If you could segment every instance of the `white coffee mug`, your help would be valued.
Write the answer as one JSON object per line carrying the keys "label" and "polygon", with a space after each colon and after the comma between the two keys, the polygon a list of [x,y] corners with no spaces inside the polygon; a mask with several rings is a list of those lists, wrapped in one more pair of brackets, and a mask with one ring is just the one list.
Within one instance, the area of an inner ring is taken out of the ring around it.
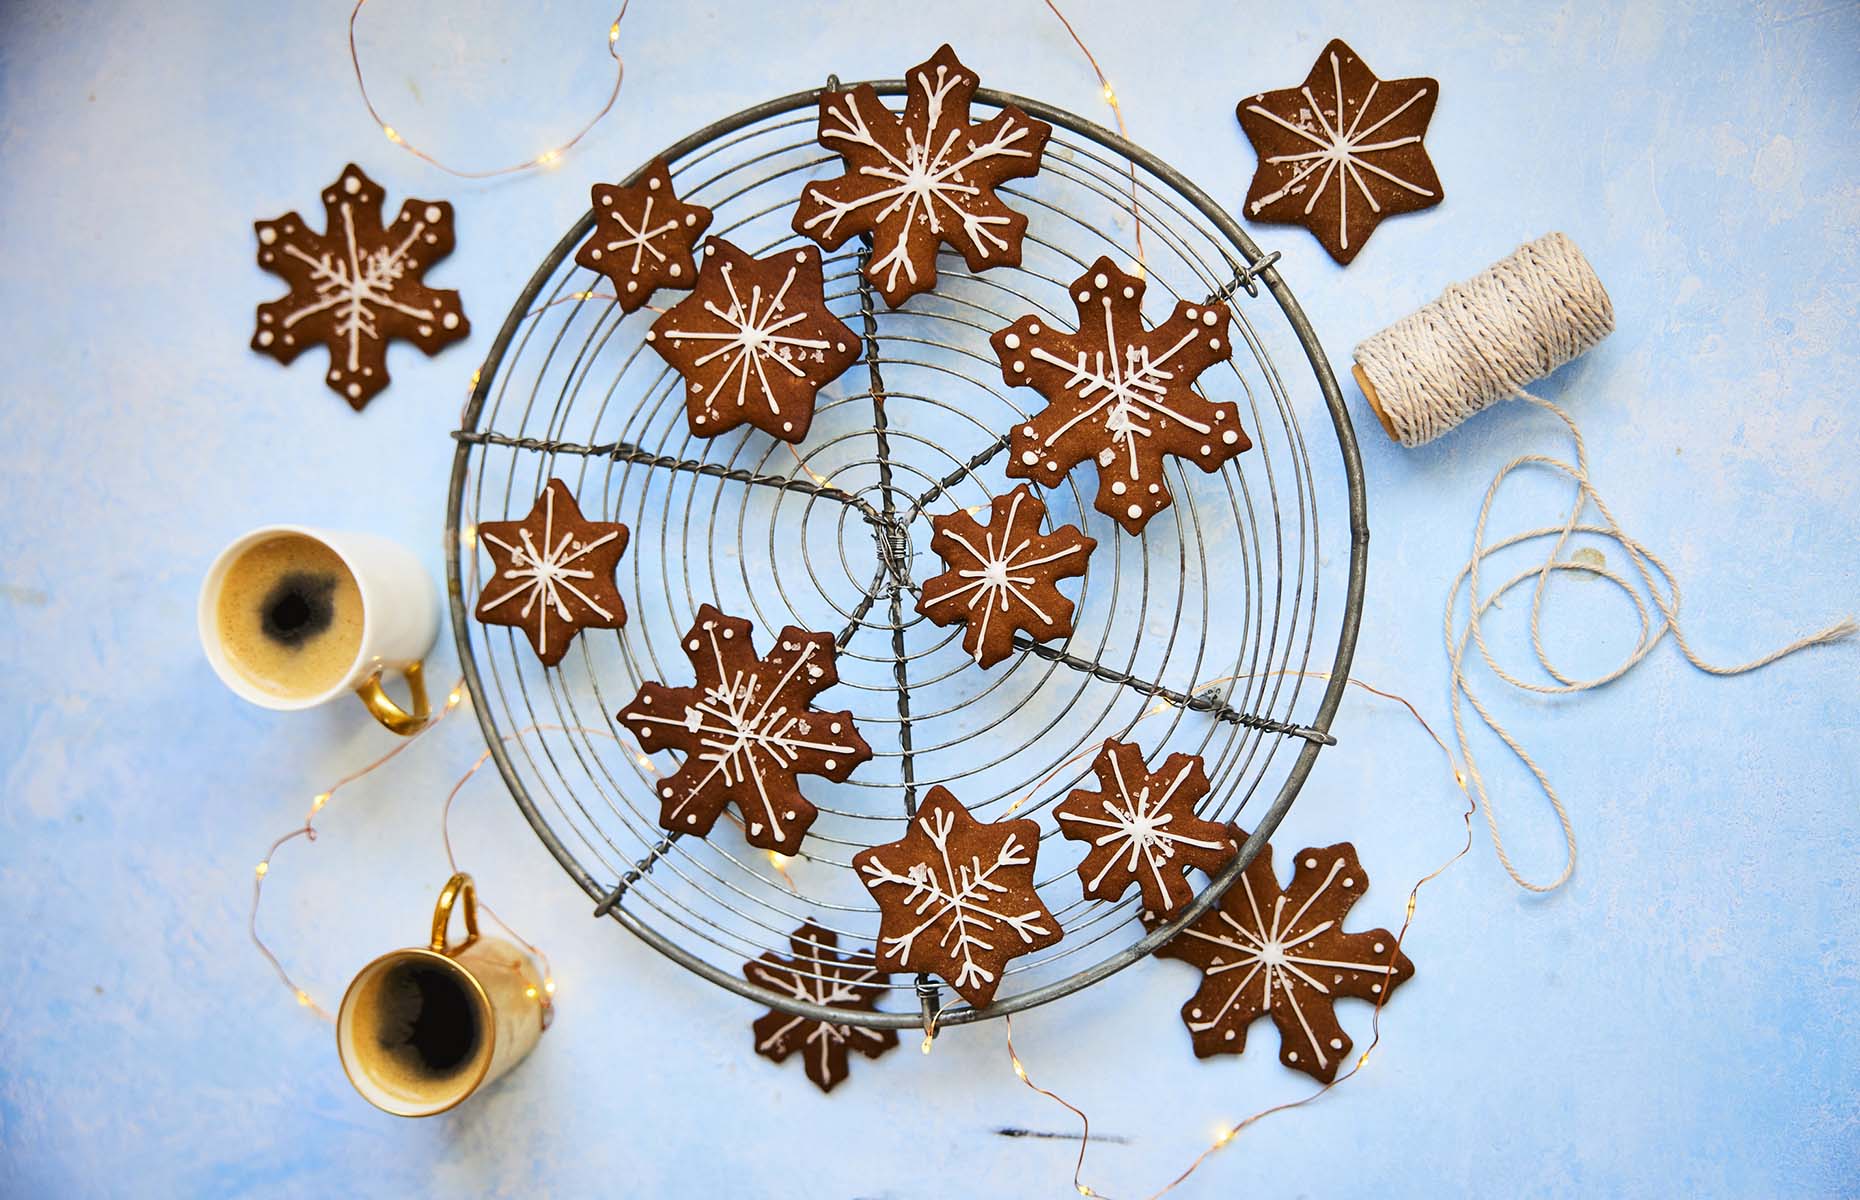
{"label": "white coffee mug", "polygon": [[[371,714],[390,731],[405,736],[420,730],[431,714],[422,678],[422,660],[434,643],[438,625],[437,593],[430,576],[415,554],[393,541],[373,534],[332,532],[294,525],[271,525],[254,530],[233,541],[216,557],[203,582],[197,608],[198,631],[205,654],[217,675],[234,693],[257,705],[278,710],[301,710],[321,705],[349,691],[358,694]],[[247,554],[269,542],[300,538],[319,544],[345,567],[359,595],[360,637],[354,658],[333,684],[315,691],[292,693],[267,687],[247,674],[228,652],[221,614],[221,596],[229,571]],[[411,704],[406,710],[387,695],[381,680],[388,669],[400,672],[407,678]]]}

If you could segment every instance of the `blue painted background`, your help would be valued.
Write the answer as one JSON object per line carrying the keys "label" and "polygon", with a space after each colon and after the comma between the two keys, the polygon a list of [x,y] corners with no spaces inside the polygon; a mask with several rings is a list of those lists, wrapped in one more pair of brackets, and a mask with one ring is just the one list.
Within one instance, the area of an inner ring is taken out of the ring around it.
{"label": "blue painted background", "polygon": [[[407,1124],[368,1109],[340,1075],[329,1029],[293,1004],[244,939],[252,865],[322,784],[386,748],[352,706],[292,718],[245,707],[215,684],[192,635],[193,594],[212,551],[246,526],[279,519],[377,530],[420,546],[437,571],[451,428],[469,375],[518,286],[603,180],[705,121],[822,78],[894,76],[948,36],[987,82],[1104,117],[1094,81],[1050,14],[1035,2],[636,5],[623,30],[630,71],[617,113],[553,173],[472,185],[441,176],[385,144],[355,97],[343,45],[346,3],[11,3],[0,6],[0,1093],[0,1196],[772,1195],[920,1197],[1066,1195],[1073,1142],[997,1137],[1000,1125],[1069,1132],[1071,1118],[1014,1081],[994,1025],[868,1065],[830,1098],[749,1052],[750,1005],[694,979],[588,913],[487,771],[465,791],[454,825],[462,856],[508,917],[551,949],[562,984],[560,1021],[517,1075],[449,1117]],[[1435,74],[1443,93],[1428,141],[1449,199],[1434,211],[1388,222],[1346,272],[1300,230],[1258,226],[1339,365],[1357,340],[1533,236],[1560,227],[1583,246],[1614,295],[1620,331],[1545,389],[1579,414],[1609,503],[1683,578],[1692,637],[1707,656],[1737,660],[1859,606],[1860,7],[1823,0],[1754,4],[1625,3],[1137,5],[1072,1],[1070,13],[1116,83],[1137,138],[1233,206],[1254,164],[1231,113],[1238,96],[1299,80],[1327,37],[1344,35],[1381,75]],[[1387,1009],[1384,1044],[1364,1075],[1316,1105],[1249,1130],[1186,1194],[1796,1195],[1853,1193],[1860,1164],[1860,764],[1854,683],[1860,648],[1818,650],[1749,678],[1706,680],[1665,647],[1623,684],[1576,702],[1493,696],[1565,790],[1583,843],[1575,881],[1546,899],[1516,892],[1484,843],[1426,893],[1408,947],[1420,973]],[[352,158],[390,192],[455,200],[460,248],[432,280],[462,290],[477,331],[434,361],[397,346],[392,387],[358,418],[321,386],[314,361],[287,371],[245,349],[254,305],[277,289],[252,263],[251,220],[301,207]],[[1270,1030],[1243,1060],[1196,1062],[1175,1013],[1193,978],[1180,964],[1148,963],[1015,1026],[1029,1068],[1095,1116],[1087,1180],[1116,1196],[1160,1187],[1223,1121],[1308,1090],[1274,1060]],[[608,81],[602,6],[379,0],[364,13],[363,46],[380,103],[408,135],[453,159],[477,164],[532,155],[592,108]],[[327,1002],[374,952],[417,940],[443,870],[437,806],[480,742],[461,720],[331,806],[320,842],[279,854],[265,924],[293,968]],[[1497,410],[1422,452],[1387,443],[1356,397],[1375,533],[1358,674],[1445,719],[1440,607],[1490,471],[1517,452],[1562,449],[1546,416]],[[1358,916],[1394,925],[1406,886],[1458,843],[1457,799],[1434,747],[1395,710],[1352,696],[1279,845],[1355,839],[1374,885]],[[1632,641],[1631,617],[1597,585],[1559,581],[1549,640],[1574,669],[1609,665]],[[1494,772],[1527,871],[1553,871],[1554,827],[1518,772]],[[1550,485],[1524,487],[1500,509],[1509,529],[1551,520],[1563,501]]]}

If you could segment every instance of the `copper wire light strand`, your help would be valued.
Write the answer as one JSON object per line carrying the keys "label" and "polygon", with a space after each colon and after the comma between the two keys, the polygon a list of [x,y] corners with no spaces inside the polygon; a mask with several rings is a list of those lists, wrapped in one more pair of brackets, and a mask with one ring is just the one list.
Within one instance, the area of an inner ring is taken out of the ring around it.
{"label": "copper wire light strand", "polygon": [[389,141],[430,165],[453,176],[466,179],[486,179],[554,166],[610,113],[617,101],[625,75],[625,65],[618,49],[620,27],[631,1],[625,0],[607,30],[607,48],[616,65],[612,89],[601,107],[573,136],[530,159],[515,164],[488,170],[464,170],[448,165],[411,143],[392,125],[385,120],[377,109],[368,90],[356,43],[356,25],[361,11],[368,0],[356,0],[348,21],[348,49],[357,86],[368,113]]}
{"label": "copper wire light strand", "polygon": [[[1130,137],[1121,106],[1115,90],[1090,50],[1065,15],[1052,0],[1043,1],[1064,27],[1071,39],[1083,54],[1100,84],[1102,97],[1112,112],[1120,135],[1128,142]],[[1134,161],[1127,161],[1137,262],[1139,275],[1146,274],[1147,264],[1143,245],[1142,222],[1138,199],[1138,183]]]}
{"label": "copper wire light strand", "polygon": [[1014,1047],[1011,1014],[1004,1014],[1006,1048],[1015,1074],[1027,1087],[1069,1110],[1081,1121],[1082,1129],[1072,1180],[1074,1189],[1082,1196],[1110,1200],[1102,1194],[1080,1180],[1090,1136],[1090,1119],[1085,1112],[1056,1093],[1041,1086],[1031,1079]]}

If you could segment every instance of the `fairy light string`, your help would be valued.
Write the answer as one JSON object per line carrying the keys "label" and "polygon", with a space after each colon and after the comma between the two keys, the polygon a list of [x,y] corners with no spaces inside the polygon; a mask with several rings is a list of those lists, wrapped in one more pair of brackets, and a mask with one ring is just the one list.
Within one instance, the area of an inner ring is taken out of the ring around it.
{"label": "fairy light string", "polygon": [[[1120,135],[1128,142],[1130,135],[1117,93],[1092,52],[1054,0],[1044,0],[1047,7],[1060,22],[1073,42],[1084,56],[1098,81],[1102,98],[1111,111]],[[1137,274],[1141,277],[1147,273],[1147,262],[1143,242],[1142,220],[1139,206],[1137,173],[1134,161],[1127,160],[1136,257]]]}
{"label": "fairy light string", "polygon": [[[1415,882],[1407,894],[1403,920],[1394,938],[1386,965],[1392,968],[1400,954],[1416,913],[1420,890],[1469,853],[1473,838],[1471,821],[1477,806],[1468,785],[1468,778],[1449,747],[1409,699],[1349,676],[1345,684],[1401,706],[1445,757],[1455,787],[1466,804],[1460,814],[1466,838],[1454,854]],[[1219,1125],[1211,1142],[1176,1176],[1149,1198],[1155,1200],[1182,1184],[1208,1159],[1229,1145],[1242,1132],[1270,1116],[1309,1105],[1362,1070],[1381,1041],[1381,1013],[1390,993],[1386,990],[1375,999],[1372,1011],[1370,1040],[1348,1069],[1303,1097],[1258,1110],[1234,1122]],[[1022,1083],[1077,1115],[1085,1127],[1073,1173],[1073,1187],[1081,1196],[1109,1199],[1081,1181],[1089,1137],[1089,1118],[1082,1109],[1058,1094],[1034,1083],[1013,1044],[1011,1018],[1006,1017],[1006,1047],[1012,1071]],[[1034,797],[1066,769],[1098,752],[1094,746],[1055,768],[1009,808],[1009,814]],[[1176,707],[1167,701],[1158,700],[1132,721],[1131,727]],[[1286,670],[1254,673],[1327,680],[1330,673]],[[1191,694],[1256,675],[1239,675],[1207,681],[1190,689]],[[926,1037],[924,1053],[928,1053],[930,1038]]]}
{"label": "fairy light string", "polygon": [[594,115],[569,138],[524,161],[492,169],[470,170],[453,167],[415,145],[379,111],[369,91],[357,46],[356,29],[361,12],[369,0],[356,0],[348,21],[348,52],[357,87],[367,112],[389,142],[445,173],[464,179],[485,179],[553,167],[609,114],[616,105],[625,75],[625,64],[618,48],[621,25],[631,1],[624,0],[619,11],[605,31],[606,47],[614,63],[614,81],[606,99]]}

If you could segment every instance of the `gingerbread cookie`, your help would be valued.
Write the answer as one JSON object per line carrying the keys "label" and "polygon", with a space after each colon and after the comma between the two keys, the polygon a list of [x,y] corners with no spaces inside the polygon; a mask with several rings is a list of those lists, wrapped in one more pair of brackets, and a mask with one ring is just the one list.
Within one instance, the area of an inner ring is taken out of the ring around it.
{"label": "gingerbread cookie", "polygon": [[1085,897],[1112,902],[1122,897],[1133,883],[1139,887],[1146,914],[1166,918],[1179,912],[1196,894],[1185,874],[1192,867],[1212,877],[1238,849],[1226,825],[1198,818],[1194,807],[1210,789],[1201,758],[1183,753],[1171,754],[1158,771],[1149,771],[1138,745],[1107,739],[1093,766],[1101,791],[1074,790],[1053,812],[1064,837],[1092,844],[1078,870]]}
{"label": "gingerbread cookie", "polygon": [[982,668],[994,665],[1012,652],[1014,632],[1023,631],[1042,641],[1071,636],[1073,603],[1058,592],[1056,581],[1084,574],[1096,540],[1069,524],[1049,534],[1040,533],[1047,509],[1025,483],[993,503],[989,520],[983,524],[963,510],[932,518],[932,548],[949,569],[924,583],[916,610],[940,626],[966,624],[963,646]]}
{"label": "gingerbread cookie", "polygon": [[676,750],[686,757],[679,770],[658,780],[662,828],[705,837],[727,805],[735,804],[743,814],[746,839],[752,846],[793,856],[818,812],[800,793],[796,777],[806,773],[841,782],[873,755],[846,712],[824,712],[809,707],[816,694],[837,683],[833,637],[786,626],[767,656],[758,658],[752,643],[752,623],[705,604],[682,643],[696,673],[696,686],[672,687],[649,681],[618,717],[648,752]]}
{"label": "gingerbread cookie", "polygon": [[1441,186],[1422,141],[1438,98],[1438,82],[1430,77],[1381,81],[1342,40],[1331,40],[1300,87],[1258,93],[1237,105],[1238,120],[1258,155],[1258,166],[1243,209],[1255,221],[1303,225],[1339,264],[1349,264],[1384,217],[1432,207],[1442,200]]}
{"label": "gingerbread cookie", "polygon": [[1134,535],[1173,500],[1163,474],[1164,455],[1175,455],[1211,472],[1250,447],[1235,404],[1209,402],[1192,388],[1201,371],[1230,358],[1228,306],[1179,301],[1171,318],[1153,329],[1146,329],[1140,310],[1146,281],[1121,271],[1103,256],[1070,288],[1081,328],[1074,334],[1055,329],[1038,317],[1026,316],[991,336],[1007,384],[1034,388],[1047,400],[1047,407],[1011,432],[1007,475],[1053,487],[1077,464],[1093,459],[1100,470],[1095,506]]}
{"label": "gingerbread cookie", "polygon": [[1155,953],[1191,963],[1204,973],[1199,990],[1181,1009],[1198,1057],[1244,1051],[1247,1026],[1268,1013],[1279,1030],[1281,1062],[1329,1083],[1348,1056],[1353,1043],[1337,1021],[1333,1003],[1342,995],[1376,1002],[1413,975],[1415,969],[1387,929],[1345,934],[1342,921],[1369,883],[1349,842],[1299,852],[1292,884],[1281,891],[1272,865],[1270,845],[1264,847],[1214,907]]}
{"label": "gingerbread cookie", "polygon": [[[793,957],[784,958],[771,951],[743,965],[746,980],[804,1002],[872,1013],[888,975],[878,970],[870,951],[841,956],[837,949],[837,935],[808,920],[789,937]],[[806,1076],[825,1093],[849,1076],[849,1050],[856,1050],[874,1059],[899,1045],[897,1032],[816,1020],[773,1009],[752,1024],[756,1053],[779,1064],[798,1051],[803,1054]]]}
{"label": "gingerbread cookie", "polygon": [[681,201],[675,194],[666,162],[660,158],[648,166],[637,183],[629,187],[597,184],[591,188],[591,203],[597,226],[575,254],[576,262],[607,277],[613,283],[621,310],[630,313],[643,306],[658,287],[690,289],[698,277],[692,251],[712,220],[711,209]]}
{"label": "gingerbread cookie", "polygon": [[899,969],[937,974],[974,1007],[984,1007],[994,998],[1006,962],[1060,941],[1062,930],[1035,890],[1033,873],[1039,844],[1039,825],[1027,819],[980,823],[946,788],[932,786],[901,840],[859,851],[852,866],[879,906],[881,921],[877,946],[880,962],[895,961]]}
{"label": "gingerbread cookie", "polygon": [[970,103],[980,80],[944,44],[929,60],[907,72],[908,94],[902,118],[887,110],[869,83],[848,91],[824,91],[820,100],[818,141],[842,157],[847,172],[837,178],[805,186],[792,228],[833,250],[855,233],[872,237],[872,254],[864,273],[894,309],[911,296],[935,287],[937,246],[944,243],[961,252],[970,270],[1019,265],[1027,218],[1004,204],[994,192],[1001,183],[1037,174],[1051,127],[1010,105],[984,124],[969,124]]}
{"label": "gingerbread cookie", "polygon": [[647,342],[686,380],[688,425],[693,436],[713,437],[748,423],[782,441],[801,442],[812,422],[818,390],[844,372],[860,354],[860,339],[825,307],[820,250],[810,245],[756,259],[720,237],[708,240],[694,293],[660,316],[646,334]]}
{"label": "gingerbread cookie", "polygon": [[523,630],[544,667],[560,662],[576,634],[583,628],[619,629],[627,620],[616,579],[617,566],[630,538],[626,525],[584,519],[573,494],[560,479],[551,479],[524,520],[480,523],[476,536],[491,558],[495,570],[482,589],[475,617],[484,624],[514,626]]}
{"label": "gingerbread cookie", "polygon": [[327,217],[324,234],[313,233],[295,211],[270,221],[256,221],[258,266],[285,279],[291,290],[284,298],[259,305],[252,348],[288,366],[309,344],[326,344],[330,361],[325,383],[358,411],[389,384],[386,355],[389,338],[409,339],[429,356],[470,334],[457,291],[431,289],[423,283],[424,272],[454,249],[453,208],[444,201],[406,200],[394,222],[384,229],[381,222],[382,189],[351,163],[323,194]]}

